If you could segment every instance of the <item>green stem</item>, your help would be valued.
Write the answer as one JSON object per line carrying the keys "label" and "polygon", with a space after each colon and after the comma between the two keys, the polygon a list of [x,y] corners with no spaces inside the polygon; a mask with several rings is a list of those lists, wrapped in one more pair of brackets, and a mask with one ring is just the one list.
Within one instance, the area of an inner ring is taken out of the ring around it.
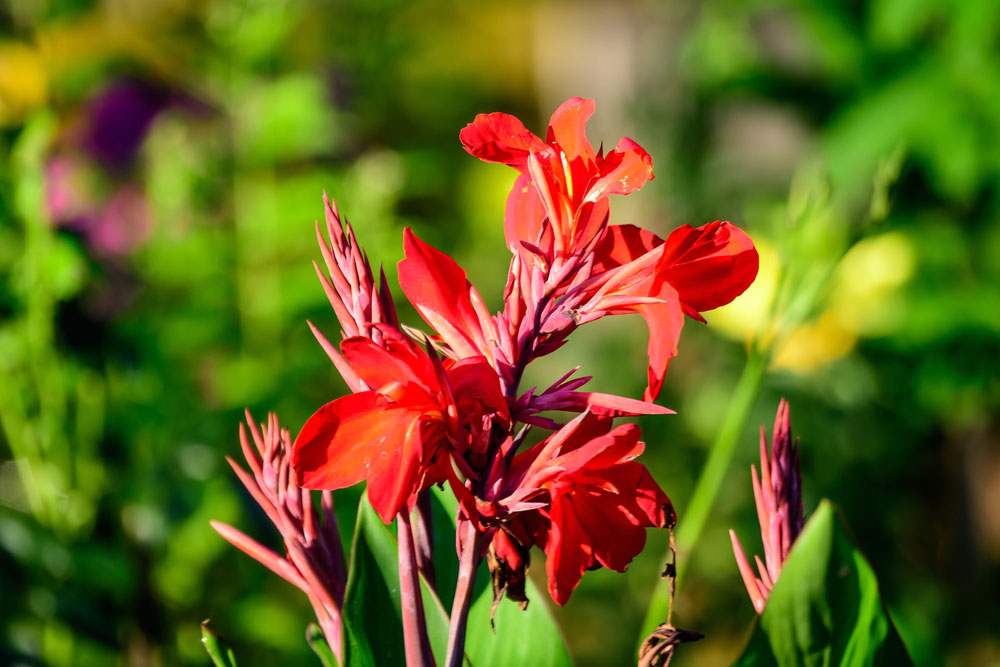
{"label": "green stem", "polygon": [[[733,454],[757,397],[768,363],[768,353],[754,344],[739,379],[686,511],[680,513],[677,532],[678,558],[677,585],[682,582],[690,556],[699,540],[730,465]],[[648,636],[666,618],[669,605],[669,587],[667,579],[661,579],[655,588],[640,637]]]}

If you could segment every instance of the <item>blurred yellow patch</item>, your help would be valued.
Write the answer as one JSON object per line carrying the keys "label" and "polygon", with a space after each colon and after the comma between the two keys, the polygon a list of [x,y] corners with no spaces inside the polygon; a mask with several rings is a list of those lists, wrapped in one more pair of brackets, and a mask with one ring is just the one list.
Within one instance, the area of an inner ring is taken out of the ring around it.
{"label": "blurred yellow patch", "polygon": [[[795,324],[789,334],[774,351],[772,366],[807,373],[850,353],[859,338],[887,335],[896,330],[902,318],[904,303],[897,292],[912,276],[915,269],[915,253],[911,243],[903,234],[891,232],[860,241],[848,251],[837,266],[825,309],[812,321]],[[710,325],[728,337],[739,340],[748,340],[755,336],[771,335],[776,324],[768,320],[778,281],[780,261],[774,246],[766,240],[758,240],[757,246],[761,261],[757,280],[745,293],[728,305],[706,315]]]}
{"label": "blurred yellow patch", "polygon": [[30,112],[46,103],[48,95],[48,78],[43,59],[37,50],[25,44],[13,42],[0,43],[0,125],[16,123],[25,117]]}
{"label": "blurred yellow patch", "polygon": [[711,328],[734,340],[746,341],[763,332],[771,316],[771,308],[776,292],[781,265],[780,255],[773,243],[766,239],[753,238],[760,259],[758,274],[751,286],[741,295],[727,305],[703,314]]}

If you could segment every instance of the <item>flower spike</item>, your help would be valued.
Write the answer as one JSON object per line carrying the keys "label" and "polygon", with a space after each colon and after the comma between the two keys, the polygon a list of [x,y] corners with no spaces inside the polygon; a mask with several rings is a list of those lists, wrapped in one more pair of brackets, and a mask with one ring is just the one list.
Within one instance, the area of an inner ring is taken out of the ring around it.
{"label": "flower spike", "polygon": [[771,439],[771,449],[769,454],[765,433],[762,425],[760,443],[760,478],[755,467],[751,466],[754,494],[765,555],[764,562],[755,557],[759,577],[755,575],[734,531],[730,530],[731,541],[739,570],[757,614],[762,613],[769,594],[796,539],[804,525],[798,441],[792,442],[788,402],[782,398],[779,404]]}

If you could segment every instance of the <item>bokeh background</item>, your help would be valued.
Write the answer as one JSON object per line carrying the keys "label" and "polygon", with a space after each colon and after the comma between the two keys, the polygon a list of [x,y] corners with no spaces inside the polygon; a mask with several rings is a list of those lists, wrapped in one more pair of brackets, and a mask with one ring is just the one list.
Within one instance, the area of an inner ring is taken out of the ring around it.
{"label": "bokeh background", "polygon": [[[641,191],[612,203],[612,219],[665,233],[679,224],[729,219],[751,232],[762,252],[761,280],[749,293],[702,325],[688,322],[661,401],[679,415],[644,422],[648,463],[681,517],[744,362],[749,337],[771,335],[771,295],[789,282],[812,286],[790,316],[702,540],[691,554],[673,620],[708,636],[679,655],[678,665],[725,665],[739,652],[753,617],[729,548],[727,529],[735,526],[748,550],[759,552],[749,475],[758,424],[770,423],[781,395],[791,400],[793,427],[801,437],[807,512],[824,496],[834,500],[880,578],[883,595],[919,665],[1000,665],[1000,51],[1000,2],[967,0],[616,2],[284,2],[273,0],[4,0],[0,16],[0,663],[22,665],[204,665],[198,622],[209,616],[245,665],[312,664],[302,630],[312,615],[303,596],[222,541],[207,524],[212,518],[235,524],[269,545],[278,542],[223,460],[239,453],[235,430],[245,405],[261,418],[272,409],[295,431],[315,408],[345,390],[305,325],[307,317],[332,336],[337,326],[311,268],[323,188],[337,199],[375,264],[384,263],[392,285],[405,225],[458,259],[493,308],[498,307],[508,259],[502,236],[503,204],[514,172],[467,156],[457,134],[478,112],[514,112],[539,134],[556,105],[574,94],[597,99],[589,137],[610,147],[627,134],[652,153],[657,178]],[[651,589],[662,566],[666,535],[650,534],[647,550],[625,574],[591,572],[558,617],[578,665],[629,665]],[[641,395],[646,337],[641,319],[617,318],[580,331],[570,345],[535,371],[539,384],[580,363],[599,389]],[[337,496],[347,517],[358,492]]]}

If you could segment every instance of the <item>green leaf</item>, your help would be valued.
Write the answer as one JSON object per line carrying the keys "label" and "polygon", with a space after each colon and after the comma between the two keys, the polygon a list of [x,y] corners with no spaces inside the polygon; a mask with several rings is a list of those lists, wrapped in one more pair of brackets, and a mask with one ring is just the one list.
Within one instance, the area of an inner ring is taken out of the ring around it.
{"label": "green leaf", "polygon": [[216,667],[237,667],[237,663],[230,647],[223,641],[219,635],[207,627],[207,621],[201,623],[201,629],[202,641],[206,651]]}
{"label": "green leaf", "polygon": [[[368,501],[367,495],[363,495],[359,503],[357,520],[352,544],[349,573],[343,608],[345,643],[345,664],[352,667],[373,667],[377,665],[403,665],[405,661],[399,591],[397,542],[392,533],[383,523]],[[448,618],[443,606],[431,589],[422,582],[422,594],[429,638],[436,660],[440,663],[444,661],[448,630]]]}
{"label": "green leaf", "polygon": [[[572,663],[560,631],[547,605],[548,593],[538,588],[529,577],[526,590],[530,602],[525,612],[514,603],[505,599],[498,606],[494,620],[496,632],[490,626],[492,595],[486,563],[479,567],[474,595],[469,614],[465,651],[467,662],[474,667],[506,667],[510,665],[530,665],[534,667],[569,667]],[[434,497],[445,507],[452,522],[443,540],[454,545],[454,523],[456,504],[454,497],[448,492],[435,489]],[[445,532],[449,527],[435,523],[434,532]],[[452,550],[452,559],[458,559]]]}
{"label": "green leaf", "polygon": [[522,611],[516,604],[509,600],[502,600],[497,608],[494,620],[496,632],[491,631],[489,615],[492,604],[492,590],[489,584],[487,567],[483,564],[477,576],[477,588],[481,588],[470,609],[465,650],[468,659],[474,667],[506,667],[512,665],[530,665],[534,667],[569,667],[572,663],[561,634],[546,604],[547,592],[539,589],[532,580],[528,580],[526,590],[530,602],[526,610]]}
{"label": "green leaf", "polygon": [[307,625],[306,634],[307,641],[314,652],[320,660],[323,667],[338,667],[338,663],[319,625],[315,623],[311,623]]}
{"label": "green leaf", "polygon": [[741,667],[777,665],[783,667],[847,667],[877,665],[906,665],[912,662],[880,598],[875,574],[860,552],[852,545],[832,504],[824,499],[795,543],[743,655],[735,664]]}

